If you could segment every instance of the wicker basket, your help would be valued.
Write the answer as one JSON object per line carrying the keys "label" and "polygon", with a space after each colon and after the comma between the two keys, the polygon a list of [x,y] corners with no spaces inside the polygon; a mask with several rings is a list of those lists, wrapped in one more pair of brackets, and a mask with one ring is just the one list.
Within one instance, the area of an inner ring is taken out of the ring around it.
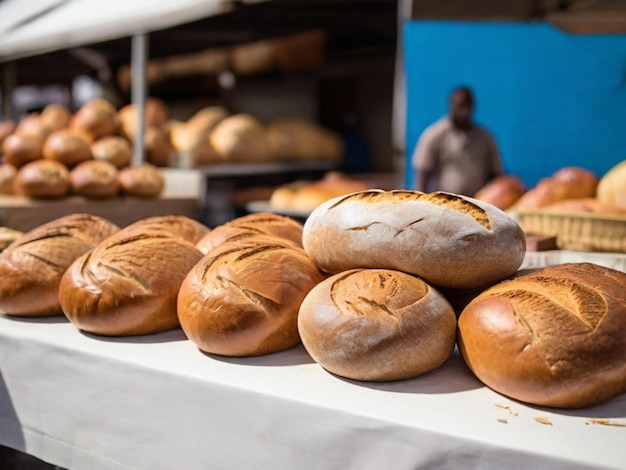
{"label": "wicker basket", "polygon": [[613,252],[626,253],[626,215],[622,215],[587,213],[566,213],[536,210],[532,211],[521,211],[517,214],[520,225],[527,234],[544,235],[555,235],[557,239],[557,246],[561,249],[582,251]]}

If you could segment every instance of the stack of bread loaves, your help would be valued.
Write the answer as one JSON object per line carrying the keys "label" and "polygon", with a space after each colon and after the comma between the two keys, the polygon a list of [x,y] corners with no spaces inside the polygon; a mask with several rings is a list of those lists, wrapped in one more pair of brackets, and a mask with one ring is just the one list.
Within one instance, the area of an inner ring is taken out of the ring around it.
{"label": "stack of bread loaves", "polygon": [[336,274],[311,290],[302,304],[299,315],[299,330],[304,345],[313,358],[329,371],[349,378],[361,380],[398,380],[427,372],[441,365],[453,351],[456,337],[456,318],[453,308],[435,286],[457,289],[474,289],[484,287],[512,275],[519,267],[525,254],[525,237],[519,226],[506,214],[492,205],[469,198],[440,192],[429,194],[411,191],[368,190],[332,199],[317,207],[304,224],[303,246],[312,259],[325,271]]}
{"label": "stack of bread loaves", "polygon": [[305,295],[325,277],[299,244],[303,227],[292,219],[268,213],[242,217],[214,229],[198,245],[207,253],[187,276],[181,286],[178,298],[178,313],[181,325],[189,339],[205,352],[229,356],[255,356],[280,351],[294,346],[300,341],[297,325],[298,310]]}

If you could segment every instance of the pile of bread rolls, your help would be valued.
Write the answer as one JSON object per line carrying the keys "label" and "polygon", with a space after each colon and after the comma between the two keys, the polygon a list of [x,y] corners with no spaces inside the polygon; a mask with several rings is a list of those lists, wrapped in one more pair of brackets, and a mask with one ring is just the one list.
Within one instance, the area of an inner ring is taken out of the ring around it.
{"label": "pile of bread rolls", "polygon": [[512,398],[537,405],[574,408],[594,405],[626,392],[626,273],[586,263],[560,265],[536,270],[518,271],[525,254],[525,233],[511,217],[493,205],[468,197],[440,192],[364,190],[330,199],[317,207],[303,225],[287,217],[269,213],[247,215],[211,229],[183,216],[150,217],[122,229],[101,218],[80,214],[63,217],[20,236],[0,254],[0,309],[11,315],[63,315],[80,330],[99,335],[134,335],[155,333],[180,326],[188,338],[205,353],[229,356],[255,356],[282,351],[301,342],[314,360],[331,373],[354,380],[383,381],[406,379],[434,370],[446,361],[457,345],[469,368],[490,388]]}
{"label": "pile of bread rolls", "polygon": [[135,134],[129,116],[134,108],[131,104],[118,112],[112,104],[103,99],[95,99],[85,104],[73,114],[64,106],[57,104],[48,105],[42,112],[29,114],[17,124],[7,121],[0,123],[0,143],[2,158],[0,169],[0,194],[14,194],[36,198],[57,198],[72,194],[98,199],[115,197],[121,193],[132,196],[153,197],[161,194],[165,181],[155,165],[169,166],[171,151],[164,126],[167,119],[167,107],[158,100],[151,98],[146,101],[147,130],[146,135],[147,163],[139,167],[129,167],[132,153],[131,144]]}

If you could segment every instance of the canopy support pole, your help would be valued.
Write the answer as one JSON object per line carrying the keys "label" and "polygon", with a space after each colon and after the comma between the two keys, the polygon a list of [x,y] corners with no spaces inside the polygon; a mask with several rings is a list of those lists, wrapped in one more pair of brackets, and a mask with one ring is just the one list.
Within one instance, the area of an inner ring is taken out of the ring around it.
{"label": "canopy support pole", "polygon": [[145,128],[145,103],[147,94],[146,68],[148,53],[148,34],[146,33],[132,35],[131,52],[131,101],[136,106],[137,112],[137,131],[134,139],[133,148],[132,165],[136,166],[145,162],[145,144],[144,140]]}

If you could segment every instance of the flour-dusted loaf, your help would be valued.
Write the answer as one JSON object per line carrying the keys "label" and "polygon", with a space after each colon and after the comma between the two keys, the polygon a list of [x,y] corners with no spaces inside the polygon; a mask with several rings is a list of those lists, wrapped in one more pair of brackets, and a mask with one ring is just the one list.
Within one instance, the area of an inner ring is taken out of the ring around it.
{"label": "flour-dusted loaf", "polygon": [[522,263],[525,252],[525,237],[523,231],[512,218],[492,205],[466,197],[440,192],[427,194],[415,191],[394,191],[368,190],[332,199],[315,209],[305,223],[303,233],[303,245],[306,251],[324,271],[335,273],[354,268],[382,268],[393,269],[417,275],[429,283],[444,287],[459,288],[471,288],[489,285],[514,273]]}
{"label": "flour-dusted loaf", "polygon": [[181,286],[178,298],[178,313],[181,325],[189,339],[205,352],[228,356],[258,356],[283,350],[295,346],[299,341],[297,326],[297,316],[303,297],[325,277],[301,248],[275,237],[261,235],[244,240],[225,243],[208,253],[191,271]]}
{"label": "flour-dusted loaf", "polygon": [[591,406],[626,392],[626,273],[587,263],[578,263],[546,267],[498,284],[483,292],[465,308],[459,319],[459,348],[467,364],[480,380],[495,391],[521,401],[542,406],[573,408]]}
{"label": "flour-dusted loaf", "polygon": [[99,217],[85,214],[74,214],[59,218],[32,230],[18,239],[0,254],[0,309],[6,313],[14,315],[31,316],[61,315],[61,310],[58,299],[58,288],[63,273],[74,260],[109,236],[117,232],[119,228],[112,223]]}
{"label": "flour-dusted loaf", "polygon": [[276,236],[286,241],[289,241],[302,248],[302,224],[288,217],[271,213],[256,213],[237,218],[216,227],[202,238],[197,244],[197,248],[205,254],[224,243],[235,240],[241,240],[245,238],[261,235],[267,235]]}
{"label": "flour-dusted loaf", "polygon": [[78,329],[99,335],[120,336],[152,334],[179,326],[176,309],[176,300],[181,282],[194,265],[201,259],[202,255],[194,246],[199,228],[189,219],[190,224],[180,217],[155,217],[145,222],[141,221],[127,227],[75,261],[63,276],[59,291],[60,302],[65,315]]}
{"label": "flour-dusted loaf", "polygon": [[303,344],[313,359],[330,372],[351,379],[367,381],[384,381],[405,379],[426,373],[440,366],[451,354],[455,346],[456,332],[456,317],[452,308],[442,295],[419,278],[397,271],[382,269],[356,269],[337,274],[323,281],[311,290],[300,307],[298,326]]}

